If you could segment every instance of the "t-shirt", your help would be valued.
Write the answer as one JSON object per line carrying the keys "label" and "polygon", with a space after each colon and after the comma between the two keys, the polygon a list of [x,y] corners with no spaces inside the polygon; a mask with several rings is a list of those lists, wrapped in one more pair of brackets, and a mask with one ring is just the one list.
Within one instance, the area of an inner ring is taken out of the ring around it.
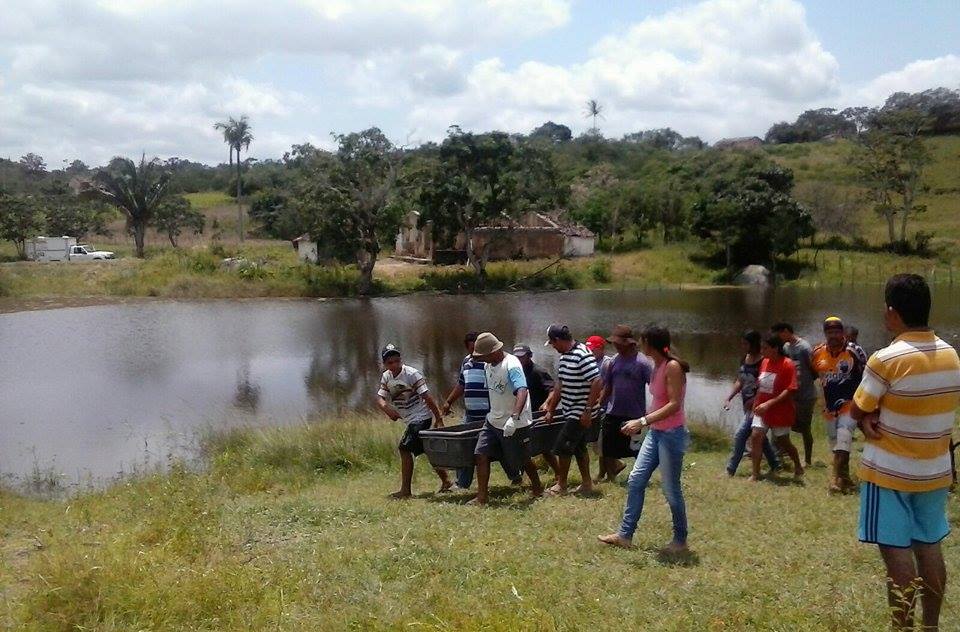
{"label": "t-shirt", "polygon": [[582,343],[575,342],[570,350],[560,355],[558,362],[557,377],[561,384],[560,407],[565,415],[581,415],[586,408],[593,381],[599,377],[599,371],[595,357]]}
{"label": "t-shirt", "polygon": [[758,382],[762,360],[754,363],[747,363],[745,357],[739,367],[738,374],[738,378],[741,385],[740,393],[744,410],[747,411],[752,408],[757,392],[758,386]]}
{"label": "t-shirt", "polygon": [[823,389],[825,406],[828,414],[835,417],[848,412],[855,392],[861,381],[863,368],[859,361],[851,350],[845,346],[838,354],[833,354],[825,344],[820,344],[814,351],[813,357],[814,369],[820,380]]}
{"label": "t-shirt", "polygon": [[847,344],[847,348],[851,351],[858,360],[862,367],[866,365],[868,358],[866,353],[862,346],[855,342],[849,341]]}
{"label": "t-shirt", "polygon": [[929,330],[902,333],[889,346],[878,351],[868,360],[861,383],[853,399],[861,410],[868,412],[879,410],[879,439],[866,439],[859,470],[860,479],[888,489],[911,492],[929,491],[949,487],[952,481],[950,453],[949,449],[956,408],[960,402],[960,363],[956,350]]}
{"label": "t-shirt", "polygon": [[535,363],[531,363],[529,367],[524,369],[526,379],[528,387],[528,393],[531,403],[532,410],[539,410],[545,402],[550,393],[554,387],[554,379],[547,371]]}
{"label": "t-shirt", "polygon": [[638,353],[630,356],[616,355],[609,362],[605,362],[601,371],[605,388],[608,392],[606,414],[624,417],[639,418],[646,414],[646,388],[650,381],[653,369],[653,363],[647,356]]}
{"label": "t-shirt", "polygon": [[398,375],[394,376],[390,370],[384,371],[381,377],[378,394],[392,404],[400,414],[403,420],[407,423],[431,419],[432,415],[422,397],[429,392],[425,379],[419,370],[403,364]]}
{"label": "t-shirt", "polygon": [[796,368],[798,387],[794,397],[799,401],[815,400],[817,396],[815,384],[815,378],[812,373],[811,368],[813,349],[809,342],[802,338],[798,337],[795,343],[788,343],[784,345],[784,354],[792,360]]}
{"label": "t-shirt", "polygon": [[[785,390],[795,391],[798,385],[797,380],[797,371],[794,363],[788,358],[783,357],[773,360],[766,358],[761,362],[756,401],[757,406],[774,398]],[[770,427],[788,427],[794,424],[796,413],[796,405],[793,397],[786,397],[777,404],[769,408],[762,417],[764,424]]]}
{"label": "t-shirt", "polygon": [[[513,414],[516,402],[515,396],[519,389],[528,388],[522,365],[516,357],[506,352],[504,358],[497,366],[487,362],[485,366],[486,381],[489,390],[490,410],[487,416],[487,421],[496,428],[502,429],[508,418]],[[528,397],[520,417],[515,419],[517,427],[529,426],[532,422],[530,397]]]}
{"label": "t-shirt", "polygon": [[464,359],[458,377],[458,383],[463,389],[463,396],[466,422],[484,421],[490,409],[485,371],[485,364],[468,355]]}

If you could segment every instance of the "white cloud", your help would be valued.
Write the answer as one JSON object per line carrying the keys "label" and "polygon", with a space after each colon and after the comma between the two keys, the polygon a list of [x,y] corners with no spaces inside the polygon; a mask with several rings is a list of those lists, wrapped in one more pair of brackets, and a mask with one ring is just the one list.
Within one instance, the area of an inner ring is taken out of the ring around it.
{"label": "white cloud", "polygon": [[960,57],[953,54],[933,59],[915,61],[898,70],[882,74],[864,85],[852,87],[845,96],[843,105],[882,105],[888,96],[896,92],[917,92],[936,87],[960,88]]}
{"label": "white cloud", "polygon": [[[805,104],[839,96],[838,62],[825,50],[807,24],[802,5],[791,0],[710,0],[638,22],[621,34],[605,37],[592,47],[589,57],[581,63],[563,66],[529,62],[509,71],[497,58],[477,63],[470,72],[468,91],[442,102],[428,99],[414,106],[410,121],[426,136],[433,136],[448,120],[480,128],[492,121],[529,127],[553,116],[586,127],[581,110],[586,99],[597,98],[606,108],[605,133],[618,134],[649,127],[668,126],[713,139],[724,135],[761,133],[773,120],[798,113]],[[445,120],[434,115],[438,108],[449,117]]]}

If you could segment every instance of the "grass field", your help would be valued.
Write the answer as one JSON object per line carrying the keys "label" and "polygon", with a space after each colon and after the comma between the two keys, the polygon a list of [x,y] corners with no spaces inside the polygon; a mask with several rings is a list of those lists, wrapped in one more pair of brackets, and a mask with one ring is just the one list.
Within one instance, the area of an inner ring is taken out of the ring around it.
{"label": "grass field", "polygon": [[[485,509],[465,506],[468,494],[435,496],[436,478],[419,459],[412,501],[390,501],[385,496],[396,488],[398,463],[392,447],[401,428],[383,420],[359,417],[286,429],[235,431],[207,442],[208,467],[195,473],[182,468],[62,500],[32,500],[8,493],[0,495],[2,624],[22,630],[355,630],[359,629],[496,630],[882,630],[887,625],[881,564],[874,549],[856,542],[857,497],[826,494],[826,468],[810,468],[805,486],[769,482],[754,484],[720,475],[726,452],[713,431],[696,437],[684,471],[692,556],[668,559],[657,552],[670,538],[670,517],[655,475],[633,551],[600,547],[594,538],[618,525],[625,496],[622,485],[603,485],[595,498],[566,497],[530,502],[495,471],[493,504]],[[960,620],[960,606],[948,595],[943,616],[949,630]],[[960,564],[960,548],[949,538],[944,545],[950,569]],[[951,523],[960,519],[955,499],[950,500]]]}

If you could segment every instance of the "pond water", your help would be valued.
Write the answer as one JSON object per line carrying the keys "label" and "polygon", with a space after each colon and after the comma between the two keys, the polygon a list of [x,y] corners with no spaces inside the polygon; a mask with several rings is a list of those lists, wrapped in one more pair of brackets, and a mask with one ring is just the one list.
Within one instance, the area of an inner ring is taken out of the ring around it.
{"label": "pond water", "polygon": [[[450,389],[463,353],[461,338],[468,329],[493,331],[507,343],[524,342],[534,348],[536,361],[552,369],[554,352],[542,346],[548,323],[566,322],[579,337],[607,332],[614,323],[662,323],[674,331],[676,351],[693,364],[687,405],[690,416],[721,424],[734,424],[739,413],[719,410],[738,363],[737,337],[747,327],[765,328],[778,319],[794,323],[799,333],[814,342],[820,340],[819,324],[825,315],[837,314],[861,329],[861,343],[870,351],[887,342],[882,326],[882,287],[869,286],[854,288],[816,288],[604,291],[458,296],[421,295],[367,300],[162,302],[110,305],[0,314],[0,473],[21,478],[37,471],[60,473],[66,481],[106,478],[186,452],[202,431],[240,425],[279,425],[371,407],[379,375],[378,350],[388,340],[401,346],[407,363],[422,369],[435,393]],[[954,343],[960,330],[959,292],[939,287],[934,296],[934,324],[945,339]]]}

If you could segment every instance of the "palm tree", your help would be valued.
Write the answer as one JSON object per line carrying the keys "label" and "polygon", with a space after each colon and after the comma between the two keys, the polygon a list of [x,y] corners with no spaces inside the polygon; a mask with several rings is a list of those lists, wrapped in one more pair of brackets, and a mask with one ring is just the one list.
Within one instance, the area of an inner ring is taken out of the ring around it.
{"label": "palm tree", "polygon": [[604,108],[596,99],[591,99],[586,102],[584,111],[585,115],[585,118],[593,118],[593,123],[591,131],[596,136],[599,132],[597,122],[598,118],[604,118],[602,114]]}
{"label": "palm tree", "polygon": [[224,140],[230,150],[230,166],[233,167],[233,155],[235,151],[237,158],[236,166],[237,170],[236,197],[238,208],[238,223],[239,239],[242,243],[244,238],[243,223],[243,212],[241,204],[241,195],[242,187],[241,174],[242,162],[240,156],[242,148],[248,150],[250,145],[254,138],[246,115],[242,115],[238,120],[229,116],[228,121],[215,123],[214,128],[222,132]]}
{"label": "palm tree", "polygon": [[91,182],[85,185],[84,193],[90,196],[104,201],[118,208],[126,217],[128,229],[133,233],[137,257],[144,258],[144,245],[146,230],[157,209],[171,193],[169,186],[170,175],[157,157],[148,162],[143,154],[138,165],[128,158],[114,158],[108,167],[97,172]]}

